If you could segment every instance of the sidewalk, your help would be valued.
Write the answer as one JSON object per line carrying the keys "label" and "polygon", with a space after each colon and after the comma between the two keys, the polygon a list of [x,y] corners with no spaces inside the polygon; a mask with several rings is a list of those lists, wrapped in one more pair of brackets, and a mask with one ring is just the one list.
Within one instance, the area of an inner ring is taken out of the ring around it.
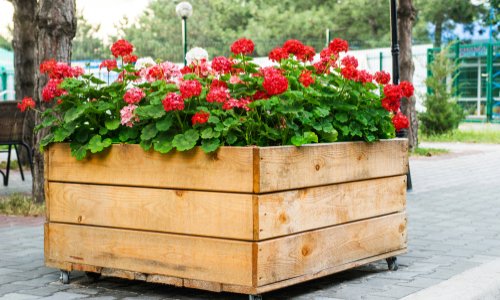
{"label": "sidewalk", "polygon": [[[488,291],[499,292],[500,282],[491,281],[486,289],[480,285],[481,276],[477,275],[487,271],[496,272],[496,266],[500,266],[500,145],[427,144],[422,147],[435,147],[452,149],[453,154],[428,158],[412,158],[410,164],[414,190],[408,194],[408,236],[409,252],[398,258],[400,266],[398,271],[388,271],[385,261],[379,262],[295,286],[264,294],[264,299],[315,299],[320,300],[349,299],[400,299],[411,294],[410,299],[426,299],[431,293],[438,299],[445,299],[445,290],[459,291],[466,288],[478,294],[459,293],[462,299],[482,299],[488,296]],[[40,225],[22,224],[0,220],[0,299],[155,299],[249,299],[245,296],[225,293],[221,294],[110,278],[104,278],[95,283],[88,282],[81,273],[74,273],[71,285],[63,285],[58,282],[59,272],[43,267],[43,229]],[[499,294],[489,294],[493,300]],[[464,279],[470,284],[465,286]],[[495,279],[500,276],[489,276]]]}

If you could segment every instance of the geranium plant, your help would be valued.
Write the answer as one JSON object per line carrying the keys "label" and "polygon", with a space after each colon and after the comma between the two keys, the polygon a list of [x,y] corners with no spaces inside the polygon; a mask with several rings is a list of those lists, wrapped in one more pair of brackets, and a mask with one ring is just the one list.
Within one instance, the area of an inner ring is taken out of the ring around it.
{"label": "geranium plant", "polygon": [[[212,152],[225,145],[244,146],[302,145],[308,143],[362,140],[370,142],[394,137],[396,131],[408,126],[408,120],[399,112],[400,98],[412,96],[413,88],[407,81],[397,85],[389,84],[390,76],[384,72],[371,73],[359,69],[356,58],[345,54],[348,50],[348,42],[336,38],[319,54],[319,60],[314,61],[315,49],[296,40],[289,40],[268,55],[275,65],[263,68],[254,63],[249,55],[254,51],[253,41],[241,38],[232,44],[230,57],[215,57],[209,62],[207,52],[198,47],[188,53],[189,65],[182,69],[170,62],[157,63],[149,58],[138,59],[133,53],[133,46],[125,40],[119,40],[110,48],[115,58],[101,62],[101,72],[115,72],[120,75],[115,82],[109,83],[83,71],[52,60],[42,63],[40,70],[50,78],[43,92],[43,101],[56,101],[53,107],[43,112],[43,121],[37,128],[47,128],[48,133],[41,142],[41,148],[53,142],[69,142],[73,156],[82,160],[89,152],[97,153],[114,143],[139,143],[144,150],[153,149],[164,154],[172,150],[185,151],[199,145],[206,152]],[[33,103],[28,99],[23,102],[21,109],[33,109]]]}

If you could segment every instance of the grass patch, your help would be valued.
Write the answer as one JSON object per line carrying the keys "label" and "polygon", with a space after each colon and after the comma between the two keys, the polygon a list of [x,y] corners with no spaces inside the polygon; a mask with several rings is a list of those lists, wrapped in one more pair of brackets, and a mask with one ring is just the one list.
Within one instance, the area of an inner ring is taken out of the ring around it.
{"label": "grass patch", "polygon": [[455,130],[453,132],[441,135],[435,135],[429,136],[422,134],[419,137],[420,141],[431,142],[454,142],[475,143],[479,143],[500,144],[500,131],[496,130],[486,130],[482,131],[470,130]]}
{"label": "grass patch", "polygon": [[[10,165],[10,170],[15,170],[19,169],[18,161],[16,160],[11,160]],[[0,169],[5,170],[7,167],[7,162],[5,161],[1,161],[0,164]]]}
{"label": "grass patch", "polygon": [[413,156],[424,156],[429,157],[441,155],[446,154],[450,152],[448,149],[436,148],[422,148],[421,147],[414,149],[414,151],[410,154]]}
{"label": "grass patch", "polygon": [[0,197],[0,214],[14,215],[31,216],[36,216],[43,215],[45,210],[45,204],[34,203],[32,197],[27,195],[17,193],[8,196]]}

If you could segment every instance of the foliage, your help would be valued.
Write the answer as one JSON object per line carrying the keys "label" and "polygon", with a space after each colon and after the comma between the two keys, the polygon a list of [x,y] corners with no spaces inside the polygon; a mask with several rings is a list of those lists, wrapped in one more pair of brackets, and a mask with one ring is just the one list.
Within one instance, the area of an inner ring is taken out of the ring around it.
{"label": "foliage", "polygon": [[[52,61],[43,62],[40,69],[48,74],[50,79],[42,94],[45,101],[57,100],[58,105],[43,112],[43,121],[37,128],[49,128],[49,133],[41,142],[42,147],[54,142],[70,142],[72,155],[81,160],[88,154],[100,152],[114,143],[138,143],[145,150],[153,149],[161,153],[167,153],[172,150],[185,151],[199,145],[206,152],[213,152],[223,145],[242,146],[302,145],[309,143],[362,140],[370,142],[394,137],[394,127],[401,129],[407,121],[399,111],[399,103],[402,96],[413,92],[413,88],[407,81],[398,86],[388,84],[390,78],[387,73],[377,72],[374,76],[363,70],[358,70],[356,59],[348,56],[340,60],[339,53],[349,50],[347,42],[336,38],[321,54],[322,60],[312,65],[314,50],[296,40],[287,41],[282,48],[276,48],[270,57],[278,63],[273,67],[259,68],[248,55],[254,50],[252,40],[240,39],[231,46],[233,54],[228,58],[219,56],[210,63],[206,62],[206,51],[197,48],[187,54],[194,60],[180,71],[176,65],[168,62],[156,64],[151,60],[141,59],[115,69],[120,75],[118,80],[109,84],[76,68]],[[123,56],[123,61],[128,61],[133,48],[127,41],[119,40],[111,48],[116,57]]]}
{"label": "foliage", "polygon": [[33,216],[43,215],[45,210],[45,204],[34,203],[32,197],[25,195],[17,193],[9,196],[0,197],[0,214],[14,215]]}
{"label": "foliage", "polygon": [[457,23],[465,24],[469,24],[479,17],[481,9],[471,4],[471,2],[467,0],[442,0],[438,1],[432,0],[416,0],[415,5],[420,11],[419,16],[425,21],[434,25],[434,47],[440,47],[442,40],[442,35],[443,31],[452,31],[456,27]]}
{"label": "foliage", "polygon": [[77,17],[77,30],[76,35],[73,41],[72,59],[77,60],[93,59],[98,58],[103,58],[105,53],[107,54],[107,50],[102,40],[97,37],[97,33],[101,27],[98,25],[92,25],[85,19],[80,12]]}
{"label": "foliage", "polygon": [[10,41],[6,38],[4,36],[0,35],[0,48],[2,48],[11,51],[13,50],[11,41]]}
{"label": "foliage", "polygon": [[427,87],[431,91],[425,96],[424,105],[427,110],[419,115],[422,132],[427,135],[443,134],[451,131],[457,128],[464,116],[462,108],[458,105],[453,97],[453,90],[448,88],[448,83],[453,81],[452,76],[456,76],[457,66],[449,57],[449,50],[451,45],[435,55],[434,60],[429,66],[432,75],[425,80]]}

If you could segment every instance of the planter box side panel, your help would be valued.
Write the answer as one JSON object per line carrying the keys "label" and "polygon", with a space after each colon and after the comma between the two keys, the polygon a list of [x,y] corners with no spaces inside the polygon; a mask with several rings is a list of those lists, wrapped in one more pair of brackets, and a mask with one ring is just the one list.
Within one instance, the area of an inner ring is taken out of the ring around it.
{"label": "planter box side panel", "polygon": [[50,222],[58,222],[143,230],[193,235],[197,235],[248,240],[253,240],[253,196],[248,194],[173,190],[149,188],[130,187],[49,182],[50,212]]}
{"label": "planter box side panel", "polygon": [[270,240],[258,243],[257,278],[258,287],[292,278],[320,272],[324,270],[366,258],[406,248],[406,213],[398,213],[386,216],[355,222]]}
{"label": "planter box side panel", "polygon": [[69,144],[52,144],[49,148],[49,181],[101,184],[150,187],[196,190],[240,192],[252,193],[253,189],[253,147],[222,147],[215,154],[207,155],[199,148],[186,152],[173,152],[165,155],[152,151],[145,152],[139,145],[121,144],[112,145],[110,148],[99,154],[93,154],[80,162],[71,156]]}
{"label": "planter box side panel", "polygon": [[59,264],[68,263],[83,264],[100,267],[117,269],[148,274],[157,274],[182,278],[234,284],[248,286],[252,286],[252,243],[228,240],[138,231],[114,229],[90,226],[49,223],[47,231],[48,239],[46,243],[46,260],[55,262]]}
{"label": "planter box side panel", "polygon": [[282,192],[259,195],[258,219],[259,223],[258,239],[267,239],[340,224],[383,215],[405,210],[406,200],[406,175],[374,179]]}
{"label": "planter box side panel", "polygon": [[406,174],[408,169],[408,143],[406,139],[392,139],[372,143],[358,142],[345,142],[326,144],[313,144],[300,147],[268,147],[260,148],[260,164],[259,193],[286,190],[368,179]]}

